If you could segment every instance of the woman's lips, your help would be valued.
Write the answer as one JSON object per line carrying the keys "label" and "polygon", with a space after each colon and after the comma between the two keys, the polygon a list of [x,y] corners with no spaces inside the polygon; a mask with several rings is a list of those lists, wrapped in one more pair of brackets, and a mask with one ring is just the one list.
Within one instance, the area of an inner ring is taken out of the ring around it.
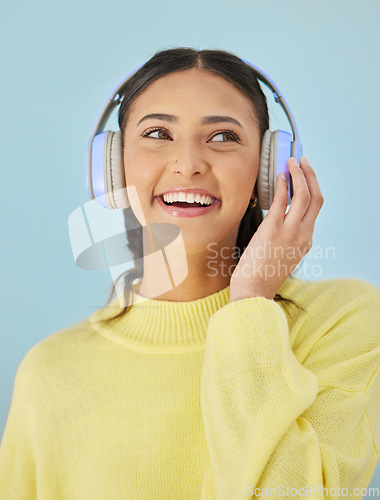
{"label": "woman's lips", "polygon": [[[173,205],[173,204],[167,206],[163,200],[162,194],[156,198],[159,204],[165,211],[171,215],[179,217],[194,217],[206,214],[215,208],[216,206],[220,204],[220,200],[214,199],[212,204],[207,206],[202,206],[196,207],[190,206],[191,204],[187,207],[183,206],[183,207]],[[183,204],[187,202],[183,202]]]}

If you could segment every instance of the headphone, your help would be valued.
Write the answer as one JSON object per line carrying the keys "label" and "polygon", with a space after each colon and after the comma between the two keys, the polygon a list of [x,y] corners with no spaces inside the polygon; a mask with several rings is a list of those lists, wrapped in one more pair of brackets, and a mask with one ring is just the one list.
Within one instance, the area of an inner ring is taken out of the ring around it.
{"label": "headphone", "polygon": [[[124,99],[123,90],[128,81],[139,70],[136,70],[124,80],[114,91],[105,104],[96,122],[87,148],[85,170],[87,189],[91,199],[95,199],[99,204],[106,208],[117,209],[124,209],[130,206],[127,193],[123,161],[121,131],[103,130],[113,111]],[[280,104],[287,117],[293,134],[280,130],[272,131],[268,129],[264,133],[261,145],[260,161],[257,182],[257,189],[258,203],[261,209],[268,211],[273,201],[276,187],[277,174],[284,172],[288,183],[288,205],[293,197],[293,184],[286,163],[291,155],[299,161],[302,154],[302,147],[294,118],[284,98],[275,83],[261,70],[247,61],[242,60],[254,69],[257,79],[264,83],[273,93],[275,101]]]}

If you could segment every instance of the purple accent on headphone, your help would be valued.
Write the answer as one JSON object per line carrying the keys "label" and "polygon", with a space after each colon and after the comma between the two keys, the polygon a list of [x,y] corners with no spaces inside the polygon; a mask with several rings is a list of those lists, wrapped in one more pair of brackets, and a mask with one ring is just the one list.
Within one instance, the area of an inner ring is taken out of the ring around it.
{"label": "purple accent on headphone", "polygon": [[[105,139],[106,131],[98,134],[93,138],[92,147],[91,167],[92,173],[92,180],[93,190],[96,201],[102,205],[103,207],[107,208],[105,193],[106,191],[105,187],[104,172],[104,157]],[[89,192],[87,175],[86,174],[87,188]]]}
{"label": "purple accent on headphone", "polygon": [[288,199],[290,202],[291,198],[290,181],[291,180],[289,171],[286,164],[290,156],[291,145],[292,139],[292,134],[278,129],[277,134],[277,158],[276,167],[277,171],[276,175],[281,173],[285,173],[287,179],[288,187]]}

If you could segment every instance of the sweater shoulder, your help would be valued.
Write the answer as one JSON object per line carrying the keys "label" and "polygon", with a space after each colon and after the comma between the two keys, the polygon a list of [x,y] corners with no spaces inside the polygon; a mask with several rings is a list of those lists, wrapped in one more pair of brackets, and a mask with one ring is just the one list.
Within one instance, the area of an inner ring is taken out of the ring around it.
{"label": "sweater shoulder", "polygon": [[70,326],[57,331],[39,341],[28,350],[22,359],[19,365],[16,373],[15,384],[27,384],[30,388],[45,378],[53,376],[55,372],[60,371],[62,374],[66,369],[72,367],[76,357],[79,364],[84,352],[88,351],[95,342],[99,341],[99,337],[92,327],[88,317]]}
{"label": "sweater shoulder", "polygon": [[340,278],[323,280],[307,281],[292,277],[288,281],[286,288],[284,288],[284,296],[291,299],[299,305],[312,313],[317,311],[321,314],[330,314],[334,311],[336,312],[359,303],[368,303],[373,306],[380,305],[380,290],[372,284],[366,281],[356,278]]}

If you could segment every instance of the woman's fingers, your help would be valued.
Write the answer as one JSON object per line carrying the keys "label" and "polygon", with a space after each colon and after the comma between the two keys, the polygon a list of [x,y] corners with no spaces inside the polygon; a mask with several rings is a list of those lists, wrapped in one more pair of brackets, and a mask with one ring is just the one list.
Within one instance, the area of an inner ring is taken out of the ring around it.
{"label": "woman's fingers", "polygon": [[302,169],[308,185],[311,198],[308,208],[302,220],[302,224],[306,226],[310,224],[314,225],[315,220],[317,217],[322,207],[324,200],[316,175],[310,164],[310,163],[306,157],[302,157],[300,161]]}
{"label": "woman's fingers", "polygon": [[284,218],[287,205],[288,197],[288,185],[286,179],[282,178],[281,173],[277,177],[276,185],[276,189],[272,204],[267,214],[266,218],[273,219],[281,223],[283,223]]}
{"label": "woman's fingers", "polygon": [[308,184],[303,171],[294,158],[289,158],[287,164],[291,177],[292,175],[293,189],[294,193],[289,210],[285,217],[285,221],[286,225],[298,225],[304,216],[311,200],[311,195]]}
{"label": "woman's fingers", "polygon": [[298,230],[301,223],[305,227],[313,227],[316,218],[323,204],[323,197],[315,173],[306,157],[301,157],[300,167],[294,158],[290,158],[287,163],[293,181],[294,195],[287,214],[285,216],[288,198],[288,186],[286,181],[279,175],[277,177],[277,184],[274,199],[266,218],[271,219],[281,224],[284,223],[288,228],[292,227]]}

